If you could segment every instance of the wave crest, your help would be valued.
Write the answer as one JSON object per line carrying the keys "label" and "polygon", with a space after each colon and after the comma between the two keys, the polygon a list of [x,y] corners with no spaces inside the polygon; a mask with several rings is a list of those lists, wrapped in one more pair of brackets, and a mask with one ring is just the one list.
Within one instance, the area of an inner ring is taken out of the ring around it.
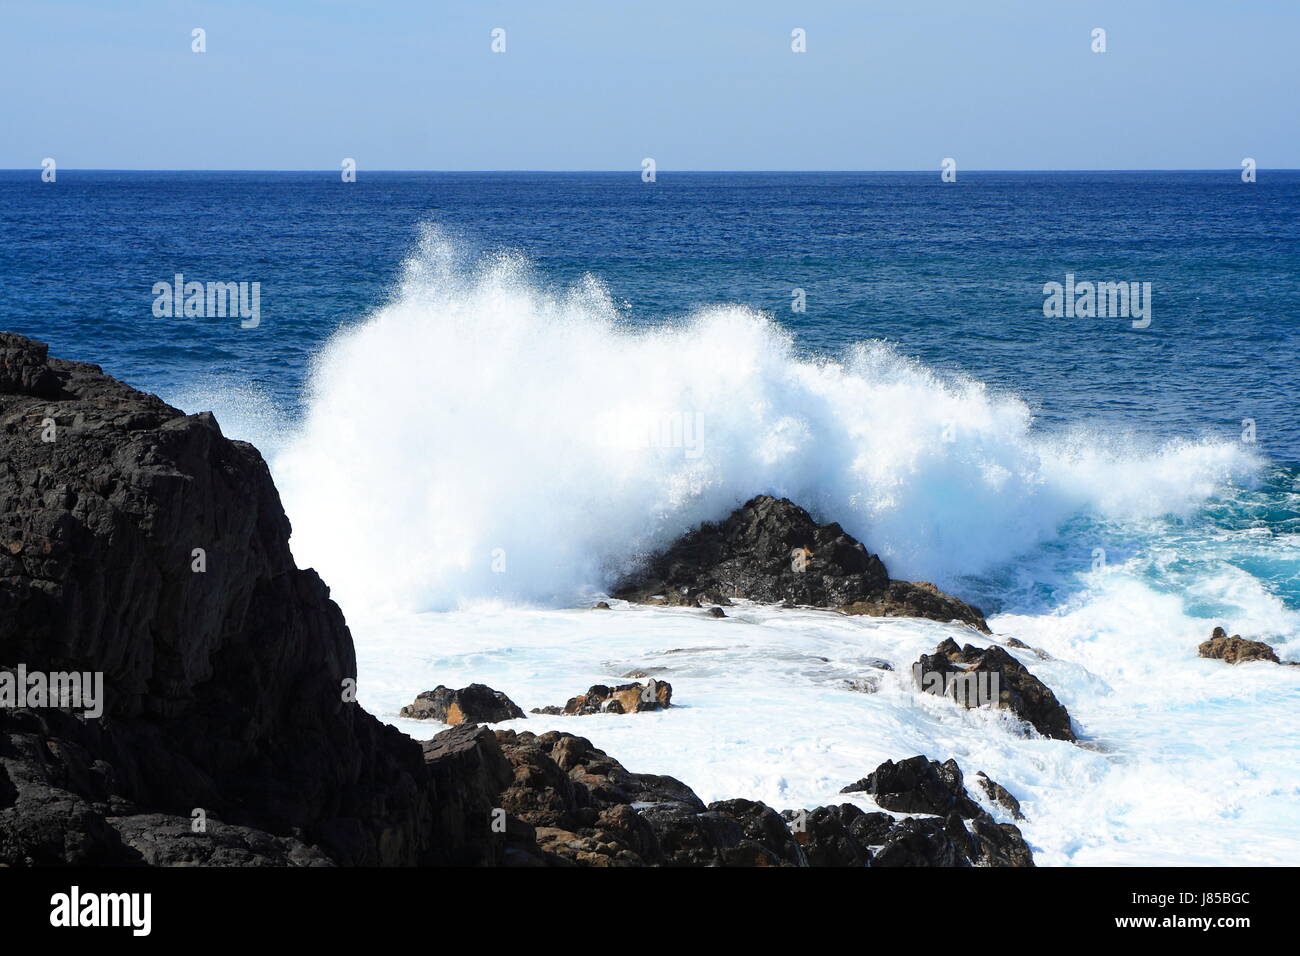
{"label": "wave crest", "polygon": [[1084,510],[1128,518],[1186,511],[1257,466],[1251,454],[1226,443],[1178,442],[1156,450],[1081,432],[1062,437],[1037,435],[1026,403],[967,378],[939,374],[877,342],[860,344],[836,362],[801,357],[790,334],[768,317],[737,305],[705,308],[676,323],[649,327],[632,324],[594,278],[562,291],[547,290],[523,259],[506,254],[467,264],[453,243],[431,228],[406,264],[400,288],[387,306],[330,341],[312,370],[307,416],[273,464],[295,529],[293,546],[300,563],[315,565],[345,600],[410,609],[442,608],[481,598],[562,604],[602,587],[644,553],[703,520],[717,519],[760,491],[789,497],[844,528],[883,556],[892,575],[945,582],[1000,566],[1052,535],[1064,520]]}

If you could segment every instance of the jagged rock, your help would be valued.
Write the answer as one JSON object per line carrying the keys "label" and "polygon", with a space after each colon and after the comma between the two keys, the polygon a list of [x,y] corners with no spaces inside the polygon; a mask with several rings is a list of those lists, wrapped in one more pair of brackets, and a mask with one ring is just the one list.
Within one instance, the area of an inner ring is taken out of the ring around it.
{"label": "jagged rock", "polygon": [[865,813],[855,805],[845,804],[806,811],[786,811],[781,815],[788,822],[809,866],[849,867],[853,866],[902,867],[1033,866],[1032,853],[1014,824],[997,824],[983,811],[969,821],[969,829],[960,814],[897,819],[886,813]]}
{"label": "jagged rock", "polygon": [[413,704],[402,707],[398,716],[414,719],[431,719],[452,725],[464,723],[495,723],[526,716],[524,712],[503,693],[482,684],[475,683],[456,691],[442,685],[418,695]]}
{"label": "jagged rock", "polygon": [[778,813],[763,803],[744,799],[730,799],[709,804],[708,811],[725,814],[738,822],[744,835],[742,841],[735,846],[723,848],[721,854],[725,865],[785,865],[796,866],[801,864],[803,857],[797,842]]}
{"label": "jagged rock", "polygon": [[683,803],[659,803],[644,808],[640,812],[654,831],[665,856],[665,864],[671,866],[713,866],[722,863],[722,850],[739,847],[744,840],[744,832],[738,821],[726,814],[710,810],[698,811]]}
{"label": "jagged rock", "polygon": [[47,399],[57,399],[62,393],[61,380],[49,363],[47,344],[0,331],[0,394],[21,395]]}
{"label": "jagged rock", "polygon": [[961,648],[950,638],[944,640],[932,655],[923,655],[914,666],[914,675],[922,689],[931,690],[931,684],[938,685],[930,692],[943,692],[969,707],[992,702],[984,700],[984,693],[971,693],[976,680],[980,689],[992,689],[996,678],[996,694],[992,695],[998,706],[1009,709],[1046,737],[1069,741],[1076,741],[1068,712],[1051,690],[1001,647],[994,645],[981,649],[968,644]]}
{"label": "jagged rock", "polygon": [[817,525],[806,511],[787,499],[759,494],[719,523],[707,523],[683,536],[662,553],[651,558],[644,569],[621,582],[613,591],[614,596],[637,602],[695,606],[710,604],[729,606],[735,596],[763,603],[837,608],[853,614],[924,617],[947,622],[957,620],[988,632],[981,611],[926,584],[890,580],[882,561],[835,523]]}
{"label": "jagged rock", "polygon": [[1230,664],[1234,664],[1257,660],[1264,660],[1279,664],[1279,660],[1271,646],[1266,643],[1244,639],[1238,635],[1228,636],[1222,627],[1216,627],[1213,632],[1211,638],[1199,645],[1198,650],[1199,656],[1205,658],[1220,659]]}
{"label": "jagged rock", "polygon": [[[104,680],[104,716],[98,720],[51,708],[0,709],[0,864],[133,863],[293,864],[322,862],[381,865],[475,862],[454,853],[470,842],[460,815],[444,813],[466,789],[459,779],[432,780],[418,744],[353,704],[347,690],[357,673],[353,643],[342,615],[315,571],[297,569],[288,546],[290,527],[265,462],[252,446],[226,439],[211,414],[188,415],[103,374],[97,366],[49,358],[44,344],[0,332],[0,664],[35,671],[101,672]],[[206,835],[183,830],[195,807],[211,821]]]}
{"label": "jagged rock", "polygon": [[957,621],[989,634],[989,629],[980,610],[940,590],[932,583],[891,580],[883,590],[867,599],[856,601],[841,608],[846,614],[882,617],[917,617],[946,622]]}
{"label": "jagged rock", "polygon": [[334,866],[333,861],[317,848],[306,845],[294,837],[278,837],[249,827],[231,826],[209,818],[202,832],[194,832],[191,818],[158,814],[143,814],[124,817],[108,817],[107,821],[121,836],[124,844],[139,854],[140,862],[152,866]]}
{"label": "jagged rock", "polygon": [[607,842],[619,845],[635,855],[647,865],[656,865],[663,861],[664,855],[654,829],[648,820],[628,804],[616,804],[601,811],[595,822],[596,833]]}
{"label": "jagged rock", "polygon": [[1013,795],[1002,786],[987,776],[983,771],[978,771],[976,777],[977,782],[991,800],[1007,809],[1015,820],[1024,819],[1019,802]]}
{"label": "jagged rock", "polygon": [[533,709],[532,713],[552,715],[588,715],[602,713],[627,714],[666,708],[671,705],[672,686],[667,682],[651,678],[646,684],[634,683],[611,687],[604,685],[593,685],[586,694],[571,698],[562,708],[554,705]]}
{"label": "jagged rock", "polygon": [[517,833],[496,833],[492,827],[492,811],[506,808],[499,797],[514,777],[512,762],[506,758],[495,734],[487,728],[467,723],[446,730],[419,744],[435,799],[432,809],[434,827],[444,841],[441,852],[444,861],[456,865],[500,864],[507,845]]}
{"label": "jagged rock", "polygon": [[612,607],[607,602],[602,600],[598,602],[594,605],[593,609],[609,610]]}
{"label": "jagged rock", "polygon": [[709,616],[716,618],[726,618],[727,616],[724,610],[719,606],[712,606],[708,611]]}
{"label": "jagged rock", "polygon": [[1017,867],[1023,868],[1035,866],[1031,850],[1026,843],[1019,828],[1012,824],[995,822],[989,815],[985,814],[971,821],[970,825],[974,848],[973,861],[978,866]]}
{"label": "jagged rock", "polygon": [[934,814],[942,816],[955,813],[964,818],[973,818],[983,812],[965,789],[963,775],[955,761],[950,759],[942,764],[920,755],[896,763],[888,759],[866,777],[843,788],[840,793],[867,792],[882,809],[902,812]]}
{"label": "jagged rock", "polygon": [[898,822],[889,834],[884,844],[875,854],[873,864],[878,867],[970,867],[974,846],[959,817],[954,815],[947,820],[935,817],[909,818]]}
{"label": "jagged rock", "polygon": [[672,777],[630,773],[616,760],[593,746],[587,738],[554,732],[537,735],[528,732],[498,731],[496,737],[513,769],[511,781],[500,795],[500,805],[510,814],[536,826],[548,826],[571,830],[593,826],[602,810],[619,805],[666,802],[683,803],[698,811],[706,808],[689,787]]}
{"label": "jagged rock", "polygon": [[852,822],[865,814],[851,803],[838,806],[819,807],[806,811],[787,811],[782,815],[790,824],[795,840],[801,848],[808,865],[815,867],[857,867],[870,865],[873,856],[862,841],[856,838],[851,831]]}

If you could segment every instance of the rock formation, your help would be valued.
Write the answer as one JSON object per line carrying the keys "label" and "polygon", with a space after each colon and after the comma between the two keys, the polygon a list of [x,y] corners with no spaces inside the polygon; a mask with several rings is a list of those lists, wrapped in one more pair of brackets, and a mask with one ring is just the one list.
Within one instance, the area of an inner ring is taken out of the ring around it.
{"label": "rock formation", "polygon": [[[1061,740],[1076,741],[1069,714],[1051,690],[1001,647],[995,645],[981,649],[968,644],[961,648],[951,639],[945,639],[931,655],[921,655],[912,672],[923,689],[930,690],[933,683],[935,692],[954,697],[968,707],[990,704],[1009,709],[1045,736]],[[996,701],[983,701],[983,694],[973,693],[976,680],[980,689],[996,687]]]}
{"label": "rock formation", "polygon": [[976,774],[976,780],[989,799],[1007,809],[1014,820],[1023,820],[1024,816],[1018,800],[1005,788],[987,776],[988,775],[981,771]]}
{"label": "rock formation", "polygon": [[1272,647],[1267,643],[1245,639],[1238,635],[1228,636],[1222,627],[1216,627],[1212,633],[1212,637],[1198,646],[1198,656],[1205,658],[1220,659],[1229,664],[1234,664],[1257,660],[1281,663]]}
{"label": "rock formation", "polygon": [[926,583],[891,580],[882,561],[835,523],[818,525],[805,510],[787,499],[759,494],[719,523],[706,523],[680,538],[665,551],[650,558],[643,570],[616,585],[613,596],[636,602],[694,606],[707,604],[729,606],[733,597],[755,601],[840,609],[846,613],[879,616],[921,617],[945,622],[960,621],[987,633],[989,629],[980,611]]}
{"label": "rock formation", "polygon": [[589,715],[601,713],[629,714],[666,708],[671,705],[672,687],[668,682],[651,678],[645,684],[635,683],[614,686],[594,685],[584,694],[569,699],[563,707],[554,705],[533,709],[532,713],[552,715]]}
{"label": "rock formation", "polygon": [[290,863],[403,864],[455,862],[460,835],[436,832],[435,810],[448,796],[432,782],[419,744],[364,712],[350,697],[356,670],[353,644],[341,613],[316,573],[296,568],[288,547],[290,527],[264,461],[253,446],[225,439],[211,414],[188,415],[106,376],[96,366],[48,358],[44,344],[0,333],[0,668],[103,674],[103,716],[92,720],[65,708],[0,709],[0,863]]}
{"label": "rock formation", "polygon": [[452,725],[467,723],[495,723],[526,716],[522,710],[503,693],[482,684],[474,683],[464,688],[455,690],[440,685],[433,690],[420,693],[413,703],[400,708],[399,716],[412,719],[431,719]]}
{"label": "rock formation", "polygon": [[911,813],[922,813],[944,816],[954,812],[964,819],[977,817],[982,811],[965,789],[963,775],[955,761],[950,759],[942,764],[919,755],[897,763],[887,761],[865,778],[843,788],[840,793],[867,792],[882,809]]}

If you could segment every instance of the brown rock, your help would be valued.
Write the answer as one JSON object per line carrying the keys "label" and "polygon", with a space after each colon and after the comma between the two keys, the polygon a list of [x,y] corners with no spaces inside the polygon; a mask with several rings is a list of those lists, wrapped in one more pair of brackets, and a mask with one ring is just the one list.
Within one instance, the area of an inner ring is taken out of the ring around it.
{"label": "brown rock", "polygon": [[1226,663],[1233,664],[1256,660],[1262,660],[1278,663],[1280,662],[1271,646],[1266,643],[1244,639],[1238,635],[1228,636],[1222,627],[1216,627],[1210,639],[1199,645],[1198,652],[1200,657],[1224,660]]}
{"label": "brown rock", "polygon": [[411,705],[404,706],[399,713],[400,717],[412,719],[433,719],[453,726],[464,723],[495,723],[512,719],[525,717],[524,712],[503,693],[482,684],[475,683],[461,689],[454,690],[441,685],[434,689],[420,694]]}
{"label": "brown rock", "polygon": [[571,698],[562,709],[554,705],[542,708],[534,708],[533,713],[553,715],[588,715],[600,713],[627,714],[667,708],[671,703],[672,687],[668,682],[651,678],[645,684],[635,683],[615,686],[593,685],[586,694]]}

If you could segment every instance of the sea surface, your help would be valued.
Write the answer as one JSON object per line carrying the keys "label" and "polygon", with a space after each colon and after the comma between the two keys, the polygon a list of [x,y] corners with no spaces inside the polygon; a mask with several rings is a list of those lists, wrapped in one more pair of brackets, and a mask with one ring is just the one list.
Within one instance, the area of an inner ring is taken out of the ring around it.
{"label": "sea surface", "polygon": [[[529,717],[506,726],[582,733],[633,770],[674,774],[708,800],[747,795],[782,809],[869,798],[837,792],[884,761],[922,753],[990,774],[1023,802],[1023,830],[1041,864],[1300,863],[1300,668],[1200,660],[1195,649],[1215,626],[1272,643],[1284,660],[1300,657],[1300,172],[1264,171],[1249,185],[1233,169],[1207,172],[963,173],[951,184],[934,173],[658,173],[445,173],[234,173],[64,171],[45,184],[37,171],[0,171],[0,328],[30,335],[190,411],[213,410],[228,436],[253,441],[269,459],[293,524],[295,556],[321,572],[354,628],[364,705],[417,737],[439,728],[396,717],[400,706],[436,684],[490,683],[527,708],[555,703],[636,668],[667,666],[677,707],[643,716]],[[720,621],[683,609],[586,609],[648,552],[761,492],[786,495],[865,541],[896,577],[930,580],[985,609],[998,641],[1014,636],[1043,652],[1014,651],[1072,712],[1082,745],[1035,738],[1004,714],[963,710],[911,687],[908,666],[947,635],[981,645],[987,638],[953,626],[741,605]],[[259,282],[259,322],[245,329],[239,317],[155,315],[156,282]],[[1150,317],[1044,315],[1045,283],[1150,282]],[[875,657],[895,664],[874,695],[848,689]]]}

